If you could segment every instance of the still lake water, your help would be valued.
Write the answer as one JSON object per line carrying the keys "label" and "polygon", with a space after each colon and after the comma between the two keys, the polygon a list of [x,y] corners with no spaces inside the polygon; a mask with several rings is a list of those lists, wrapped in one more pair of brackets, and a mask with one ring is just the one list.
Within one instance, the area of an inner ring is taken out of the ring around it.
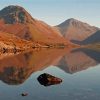
{"label": "still lake water", "polygon": [[[91,50],[81,49],[74,50],[60,49],[45,49],[43,50],[34,50],[30,52],[23,53],[14,55],[15,54],[10,55],[6,54],[1,54],[0,59],[0,100],[56,100],[54,99],[61,100],[100,100],[100,52],[95,51]],[[52,75],[62,79],[63,80],[61,84],[55,85],[50,86],[46,87],[42,85],[37,81],[37,77],[44,73],[48,73]],[[28,95],[23,97],[21,94],[23,93],[27,93]]]}

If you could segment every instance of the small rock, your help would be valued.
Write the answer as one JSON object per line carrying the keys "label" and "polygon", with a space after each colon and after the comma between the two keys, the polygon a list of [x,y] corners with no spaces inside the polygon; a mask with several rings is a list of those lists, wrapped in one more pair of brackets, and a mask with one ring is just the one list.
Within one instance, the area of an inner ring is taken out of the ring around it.
{"label": "small rock", "polygon": [[27,93],[22,93],[21,95],[23,96],[27,96],[29,94]]}

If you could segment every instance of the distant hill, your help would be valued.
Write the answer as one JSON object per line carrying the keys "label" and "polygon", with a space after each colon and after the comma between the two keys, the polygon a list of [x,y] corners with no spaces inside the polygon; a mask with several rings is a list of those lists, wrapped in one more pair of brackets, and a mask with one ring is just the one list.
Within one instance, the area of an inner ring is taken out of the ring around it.
{"label": "distant hill", "polygon": [[86,39],[92,35],[93,35],[99,30],[100,30],[99,28],[92,26],[88,24],[72,18],[70,19],[69,19],[58,25],[56,27],[61,33],[65,38],[72,41],[73,40],[78,41],[82,41]]}

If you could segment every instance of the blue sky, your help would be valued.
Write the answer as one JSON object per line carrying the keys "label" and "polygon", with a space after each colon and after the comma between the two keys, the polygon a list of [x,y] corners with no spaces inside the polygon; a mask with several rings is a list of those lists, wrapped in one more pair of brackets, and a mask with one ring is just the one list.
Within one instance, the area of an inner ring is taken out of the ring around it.
{"label": "blue sky", "polygon": [[69,18],[74,18],[80,20],[84,22],[86,22],[92,25],[94,25],[98,27],[100,27],[100,0],[0,0],[0,9],[4,8],[5,6],[12,5],[19,5],[25,8],[33,17],[38,19],[41,20],[42,20],[51,25],[56,25],[68,19]]}

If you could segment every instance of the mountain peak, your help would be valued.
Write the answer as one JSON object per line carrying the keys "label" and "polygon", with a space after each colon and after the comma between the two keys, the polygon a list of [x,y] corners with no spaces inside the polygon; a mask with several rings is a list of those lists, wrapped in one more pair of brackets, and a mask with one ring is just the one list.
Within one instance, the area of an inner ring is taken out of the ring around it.
{"label": "mountain peak", "polygon": [[0,11],[0,19],[3,19],[6,24],[10,24],[19,23],[25,23],[29,21],[28,18],[29,20],[29,15],[26,10],[22,7],[14,5],[11,5],[6,7]]}
{"label": "mountain peak", "polygon": [[77,21],[79,20],[72,18],[70,18],[65,21]]}
{"label": "mountain peak", "polygon": [[20,9],[25,9],[23,7],[16,5],[10,5],[2,9],[4,10],[7,9],[5,10],[11,9],[15,9],[13,10]]}
{"label": "mountain peak", "polygon": [[78,20],[73,18],[71,18],[64,21],[64,22],[58,25],[58,27],[61,26],[75,26],[79,24],[80,23],[82,23]]}

